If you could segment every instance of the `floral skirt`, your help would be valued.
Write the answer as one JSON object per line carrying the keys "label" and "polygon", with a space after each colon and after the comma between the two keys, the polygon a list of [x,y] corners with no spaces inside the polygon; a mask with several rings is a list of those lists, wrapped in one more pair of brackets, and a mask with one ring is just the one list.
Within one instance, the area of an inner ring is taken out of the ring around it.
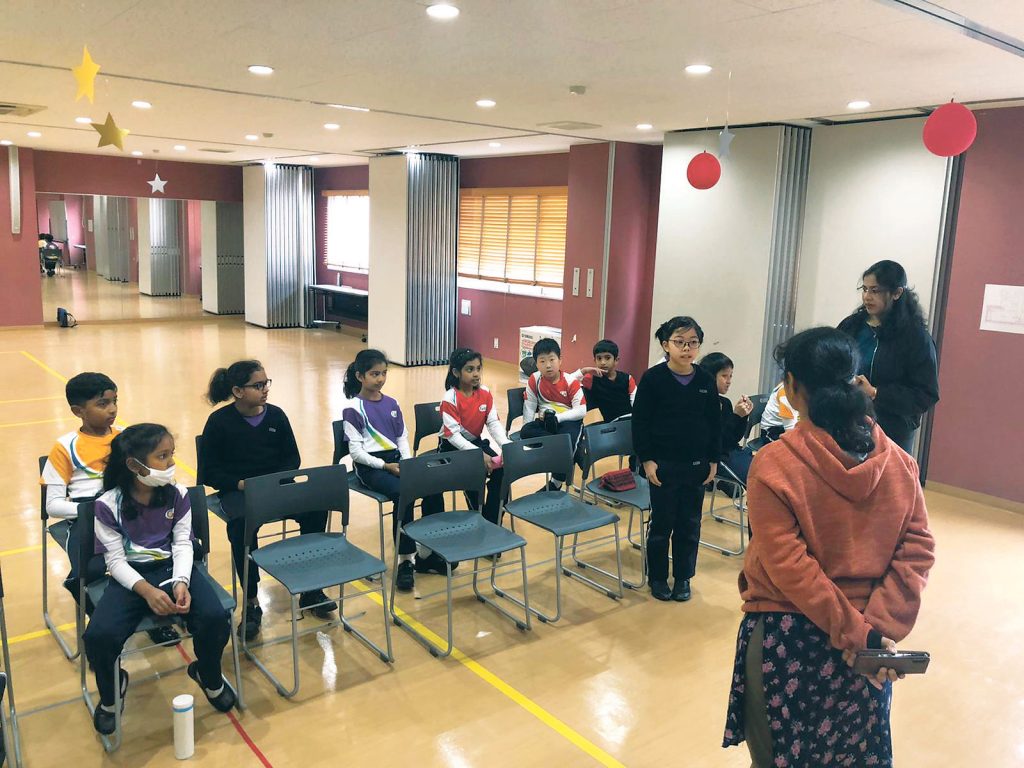
{"label": "floral skirt", "polygon": [[804,615],[791,613],[746,614],[740,626],[723,743],[723,747],[737,745],[745,740],[744,723],[745,661],[749,642],[759,619],[765,620],[762,663],[764,694],[772,739],[774,766],[781,768],[832,766],[892,766],[890,719],[892,688],[887,682],[880,691],[869,684],[864,676],[857,674],[843,661],[841,651],[833,648],[827,635]]}

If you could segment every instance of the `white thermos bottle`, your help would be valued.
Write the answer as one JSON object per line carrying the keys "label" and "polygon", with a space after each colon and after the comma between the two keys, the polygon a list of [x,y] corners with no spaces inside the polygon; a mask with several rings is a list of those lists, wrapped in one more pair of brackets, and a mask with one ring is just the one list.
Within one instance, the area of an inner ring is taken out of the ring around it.
{"label": "white thermos bottle", "polygon": [[194,700],[192,695],[179,695],[172,700],[173,716],[173,728],[175,757],[180,760],[190,759],[194,753]]}

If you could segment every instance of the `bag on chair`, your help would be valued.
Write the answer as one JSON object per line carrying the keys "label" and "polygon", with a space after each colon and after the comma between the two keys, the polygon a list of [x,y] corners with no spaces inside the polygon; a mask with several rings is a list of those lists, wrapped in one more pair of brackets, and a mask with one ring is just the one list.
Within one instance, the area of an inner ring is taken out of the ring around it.
{"label": "bag on chair", "polygon": [[76,318],[63,308],[58,308],[56,313],[59,326],[65,328],[70,327],[74,327],[78,324]]}
{"label": "bag on chair", "polygon": [[633,472],[628,469],[621,469],[608,472],[601,476],[600,486],[605,489],[614,492],[622,492],[635,489],[637,486]]}

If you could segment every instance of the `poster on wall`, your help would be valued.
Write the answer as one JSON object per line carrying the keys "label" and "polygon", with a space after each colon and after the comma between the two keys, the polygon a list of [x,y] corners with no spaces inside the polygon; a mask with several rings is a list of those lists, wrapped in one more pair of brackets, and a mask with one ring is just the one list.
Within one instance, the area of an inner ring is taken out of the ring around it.
{"label": "poster on wall", "polygon": [[1017,286],[986,284],[983,301],[980,329],[990,331],[1020,334],[1024,334],[1024,286]]}

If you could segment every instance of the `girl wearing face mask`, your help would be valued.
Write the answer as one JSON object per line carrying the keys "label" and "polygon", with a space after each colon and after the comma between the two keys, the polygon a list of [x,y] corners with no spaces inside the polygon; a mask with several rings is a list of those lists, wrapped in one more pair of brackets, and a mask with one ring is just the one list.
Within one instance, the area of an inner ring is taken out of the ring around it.
{"label": "girl wearing face mask", "polygon": [[166,428],[155,423],[130,426],[114,439],[103,479],[104,492],[95,502],[95,533],[97,552],[103,554],[111,580],[94,612],[84,636],[85,651],[95,673],[101,700],[94,713],[94,728],[101,734],[112,734],[115,728],[115,685],[120,686],[122,709],[128,684],[128,672],[117,669],[117,656],[147,611],[160,616],[183,615],[193,638],[196,660],[188,666],[188,675],[200,685],[209,702],[222,713],[235,706],[235,694],[222,677],[221,656],[230,634],[230,617],[207,582],[198,576],[193,566],[194,557],[191,510],[187,488],[175,483],[174,440]]}

